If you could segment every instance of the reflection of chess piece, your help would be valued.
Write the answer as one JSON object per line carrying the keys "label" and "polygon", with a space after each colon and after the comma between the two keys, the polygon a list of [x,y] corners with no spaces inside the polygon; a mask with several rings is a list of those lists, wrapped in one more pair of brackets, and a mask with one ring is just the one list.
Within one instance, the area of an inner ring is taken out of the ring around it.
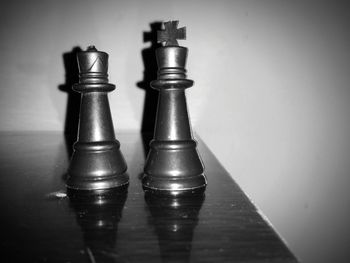
{"label": "reflection of chess piece", "polygon": [[198,222],[198,215],[204,200],[204,195],[182,196],[173,197],[171,196],[162,196],[154,195],[150,193],[146,193],[145,198],[151,214],[150,222],[155,228],[158,237],[161,256],[164,262],[189,262],[191,253],[192,242],[194,230]]}
{"label": "reflection of chess piece", "polygon": [[154,137],[150,144],[150,149],[144,169],[143,186],[145,190],[155,191],[174,195],[204,191],[206,184],[206,179],[203,173],[204,168],[196,148],[196,143],[193,139],[187,109],[185,94],[185,89],[193,86],[193,81],[186,78],[185,71],[185,67],[188,49],[177,45],[177,39],[183,39],[185,36],[185,28],[177,29],[178,20],[165,23],[165,31],[158,31],[158,41],[166,44],[156,50],[156,54],[158,66],[158,78],[150,83],[152,87],[159,90],[159,95],[157,115]]}
{"label": "reflection of chess piece", "polygon": [[125,188],[115,188],[107,190],[87,191],[80,191],[70,190],[68,193],[70,200],[70,204],[76,214],[77,221],[82,230],[83,234],[86,253],[91,262],[114,262],[119,256],[116,250],[118,224],[122,216],[122,212],[127,196],[127,192]]}
{"label": "reflection of chess piece", "polygon": [[120,151],[120,143],[116,140],[108,101],[107,92],[114,90],[115,86],[108,83],[108,53],[97,51],[94,46],[87,48],[87,51],[78,53],[77,57],[79,66],[79,82],[72,87],[76,91],[82,93],[81,100],[78,140],[74,145],[74,151],[68,172],[69,177],[67,183],[68,188],[83,190],[105,189],[124,185],[128,183],[128,177],[126,173],[127,166],[123,157]]}

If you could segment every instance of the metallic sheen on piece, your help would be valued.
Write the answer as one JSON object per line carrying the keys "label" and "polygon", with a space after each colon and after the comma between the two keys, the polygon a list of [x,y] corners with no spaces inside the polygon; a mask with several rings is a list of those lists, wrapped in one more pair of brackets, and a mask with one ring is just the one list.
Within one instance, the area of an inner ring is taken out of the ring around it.
{"label": "metallic sheen on piece", "polygon": [[[204,191],[207,183],[204,173],[204,167],[196,148],[197,144],[193,138],[188,115],[185,93],[185,89],[193,86],[193,81],[186,78],[186,72],[185,67],[188,49],[177,45],[177,39],[185,39],[185,28],[177,29],[178,21],[171,21],[164,24],[165,30],[158,33],[158,41],[164,42],[164,45],[156,50],[156,55],[158,67],[158,79],[151,82],[151,86],[155,89],[159,90],[159,96],[157,114],[154,137],[150,144],[150,148],[144,169],[144,174],[142,182],[144,190],[162,194],[178,195],[183,194],[191,194]],[[182,33],[178,33],[179,29]]]}
{"label": "metallic sheen on piece", "polygon": [[129,178],[126,172],[127,168],[126,163],[120,151],[120,143],[115,137],[114,129],[108,100],[107,93],[115,89],[115,85],[108,83],[108,53],[98,51],[94,46],[90,46],[86,51],[78,53],[77,57],[79,68],[79,83],[73,85],[73,90],[81,93],[81,102],[79,122],[78,140],[74,145],[74,150],[68,172],[67,188],[82,190],[88,190],[105,189],[122,186],[128,184]]}

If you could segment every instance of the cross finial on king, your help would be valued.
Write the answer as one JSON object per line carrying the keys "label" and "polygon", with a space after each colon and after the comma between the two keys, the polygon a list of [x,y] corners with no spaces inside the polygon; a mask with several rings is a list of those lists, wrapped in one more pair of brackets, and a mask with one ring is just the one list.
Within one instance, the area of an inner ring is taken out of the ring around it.
{"label": "cross finial on king", "polygon": [[164,43],[164,46],[178,46],[178,39],[186,39],[186,29],[185,27],[179,28],[177,28],[179,21],[167,21],[169,22],[164,22],[164,28],[165,30],[158,31],[157,34],[157,39],[158,43]]}

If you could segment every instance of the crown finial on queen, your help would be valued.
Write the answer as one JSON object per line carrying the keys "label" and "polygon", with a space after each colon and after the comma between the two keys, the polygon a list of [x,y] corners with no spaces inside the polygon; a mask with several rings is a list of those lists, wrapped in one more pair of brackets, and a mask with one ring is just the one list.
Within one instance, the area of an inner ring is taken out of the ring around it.
{"label": "crown finial on queen", "polygon": [[79,83],[108,83],[108,54],[104,52],[98,51],[95,46],[89,46],[86,51],[79,52],[77,55],[78,64],[79,68]]}

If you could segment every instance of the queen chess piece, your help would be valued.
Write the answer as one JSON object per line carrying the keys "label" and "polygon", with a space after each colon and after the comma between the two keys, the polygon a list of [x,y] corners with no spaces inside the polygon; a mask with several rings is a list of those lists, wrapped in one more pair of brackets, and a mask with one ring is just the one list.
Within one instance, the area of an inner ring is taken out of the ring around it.
{"label": "queen chess piece", "polygon": [[73,85],[73,89],[81,94],[81,103],[79,121],[78,138],[74,145],[74,150],[68,171],[67,187],[72,189],[83,190],[110,189],[109,188],[124,186],[128,184],[129,178],[126,173],[127,167],[126,163],[120,150],[120,143],[115,137],[114,129],[108,100],[107,93],[115,89],[115,85],[108,83],[108,54],[97,50],[94,46],[90,46],[86,51],[80,52],[77,55],[79,70],[79,83]]}
{"label": "queen chess piece", "polygon": [[188,115],[185,93],[185,89],[193,86],[193,81],[186,78],[186,71],[185,67],[188,49],[178,45],[177,39],[185,39],[185,28],[177,29],[178,21],[170,21],[163,24],[166,30],[158,31],[158,41],[164,45],[156,50],[156,55],[158,67],[157,79],[151,82],[151,86],[159,91],[159,96],[156,121],[154,135],[153,139],[150,143],[150,150],[147,157],[144,169],[144,175],[142,181],[144,190],[153,192],[159,194],[182,195],[204,192],[207,183],[204,173],[204,168],[198,152],[196,148],[197,144],[193,138]]}

